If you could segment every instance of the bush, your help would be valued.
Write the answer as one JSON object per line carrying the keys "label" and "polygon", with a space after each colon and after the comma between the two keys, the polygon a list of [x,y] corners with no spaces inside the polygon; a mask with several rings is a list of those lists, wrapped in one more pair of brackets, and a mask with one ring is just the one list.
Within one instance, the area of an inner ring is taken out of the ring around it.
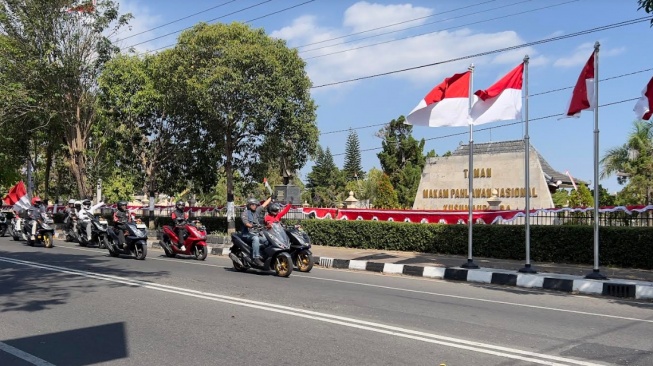
{"label": "bush", "polygon": [[[366,249],[376,249],[458,255],[467,256],[468,238],[468,227],[464,225],[419,224],[409,223],[370,221],[303,220],[302,225],[315,244]],[[553,262],[583,264],[593,265],[593,226],[531,225],[531,259],[536,262]],[[600,261],[602,266],[614,266],[653,269],[653,228],[637,227],[600,227]],[[473,233],[473,257],[525,260],[525,235],[524,226],[510,225],[475,225]]]}

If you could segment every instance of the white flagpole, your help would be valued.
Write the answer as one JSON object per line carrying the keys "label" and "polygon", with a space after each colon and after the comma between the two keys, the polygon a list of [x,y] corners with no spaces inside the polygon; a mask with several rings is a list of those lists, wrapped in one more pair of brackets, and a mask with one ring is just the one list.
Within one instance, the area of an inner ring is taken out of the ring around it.
{"label": "white flagpole", "polygon": [[594,217],[594,270],[585,277],[589,279],[608,279],[600,273],[599,264],[599,188],[599,128],[598,109],[599,77],[599,51],[600,43],[597,41],[594,46],[594,129],[594,207],[593,211]]}
{"label": "white flagpole", "polygon": [[524,65],[524,105],[525,125],[524,134],[525,156],[525,236],[525,266],[518,271],[522,273],[538,273],[531,267],[530,256],[530,158],[529,125],[528,102],[528,72],[529,56],[527,55],[523,59]]}
{"label": "white flagpole", "polygon": [[[469,188],[468,215],[468,257],[467,262],[461,265],[462,268],[473,269],[480,268],[473,261],[473,243],[472,245],[473,237],[473,123],[470,118],[469,131],[469,150],[468,179]],[[471,112],[473,101],[473,81],[474,65],[472,63],[469,68],[470,73],[469,98],[469,111]]]}

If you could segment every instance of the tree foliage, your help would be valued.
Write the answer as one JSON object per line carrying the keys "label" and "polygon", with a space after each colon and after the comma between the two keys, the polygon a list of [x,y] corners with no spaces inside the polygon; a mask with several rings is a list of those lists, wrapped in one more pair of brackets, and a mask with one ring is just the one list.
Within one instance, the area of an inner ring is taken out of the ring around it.
{"label": "tree foliage", "polygon": [[396,208],[398,205],[398,201],[397,194],[387,174],[383,174],[380,179],[377,183],[376,193],[376,197],[374,201],[374,207],[383,209]]}
{"label": "tree foliage", "polygon": [[311,171],[307,176],[307,187],[309,190],[312,203],[317,206],[335,207],[339,207],[342,203],[344,199],[345,187],[345,180],[343,175],[336,165],[329,148],[325,150],[318,146],[315,163]]}
{"label": "tree foliage", "polygon": [[364,172],[361,163],[361,154],[358,136],[355,130],[350,130],[346,143],[343,173],[347,181],[355,181],[358,179],[364,179]]}
{"label": "tree foliage", "polygon": [[[653,0],[638,0],[638,6],[639,4],[638,10],[642,10],[643,9],[646,13],[650,14],[653,13]],[[651,26],[653,26],[653,19],[651,19]]]}

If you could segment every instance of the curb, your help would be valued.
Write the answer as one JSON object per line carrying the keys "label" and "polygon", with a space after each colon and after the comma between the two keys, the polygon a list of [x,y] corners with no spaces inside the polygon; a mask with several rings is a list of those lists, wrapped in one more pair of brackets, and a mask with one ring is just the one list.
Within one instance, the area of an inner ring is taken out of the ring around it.
{"label": "curb", "polygon": [[466,269],[458,267],[452,267],[414,266],[401,264],[373,262],[360,260],[352,260],[323,257],[314,257],[315,263],[323,267],[328,268],[368,271],[389,274],[396,274],[437,279],[501,285],[559,291],[563,292],[623,298],[646,299],[653,299],[653,283],[641,281],[616,279],[612,280],[591,280],[576,276],[557,274],[523,274],[508,270],[494,269]]}

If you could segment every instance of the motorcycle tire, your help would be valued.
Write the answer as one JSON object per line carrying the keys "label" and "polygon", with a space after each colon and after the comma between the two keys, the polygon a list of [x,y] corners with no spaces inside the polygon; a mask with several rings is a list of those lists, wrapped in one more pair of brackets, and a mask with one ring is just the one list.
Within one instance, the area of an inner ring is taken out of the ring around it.
{"label": "motorcycle tire", "polygon": [[46,248],[50,248],[54,247],[53,242],[53,238],[52,233],[47,233],[43,234],[43,239],[44,247]]}
{"label": "motorcycle tire", "polygon": [[79,246],[83,247],[87,247],[88,245],[88,243],[80,237],[79,242]]}
{"label": "motorcycle tire", "polygon": [[134,247],[134,253],[135,259],[139,260],[143,260],[146,258],[147,252],[147,246],[142,244],[139,244]]}
{"label": "motorcycle tire", "polygon": [[106,237],[102,237],[102,238],[98,240],[98,248],[101,249],[107,249],[109,245],[108,240]]}
{"label": "motorcycle tire", "polygon": [[205,246],[201,246],[197,245],[195,246],[194,247],[194,255],[197,260],[205,260],[207,256],[207,247]]}
{"label": "motorcycle tire", "polygon": [[[232,260],[233,266],[235,271],[238,272],[244,272],[248,269],[246,267],[242,265],[237,262]],[[236,255],[242,261],[244,261],[240,252],[237,252],[232,254]]]}
{"label": "motorcycle tire", "polygon": [[302,251],[298,253],[295,259],[295,264],[297,268],[300,272],[309,272],[312,270],[314,263],[313,258],[311,253],[305,250],[302,250]]}
{"label": "motorcycle tire", "polygon": [[0,237],[4,237],[6,233],[7,229],[5,226],[4,228],[0,229]]}
{"label": "motorcycle tire", "polygon": [[281,253],[274,258],[273,263],[273,267],[275,272],[277,276],[282,277],[289,277],[293,270],[292,258],[291,260],[290,256],[286,253]]}

